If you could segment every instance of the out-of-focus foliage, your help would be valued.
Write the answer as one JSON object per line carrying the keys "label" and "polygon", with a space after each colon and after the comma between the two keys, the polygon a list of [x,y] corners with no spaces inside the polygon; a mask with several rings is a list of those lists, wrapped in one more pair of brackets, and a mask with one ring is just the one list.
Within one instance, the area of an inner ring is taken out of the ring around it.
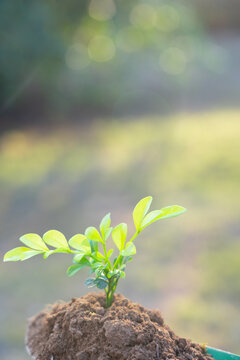
{"label": "out-of-focus foliage", "polygon": [[[174,223],[166,221],[145,229],[144,237],[140,236],[137,241],[138,253],[135,263],[129,263],[129,273],[119,290],[136,301],[161,310],[167,322],[181,335],[217,347],[240,353],[239,343],[240,319],[238,310],[240,289],[239,276],[239,215],[240,123],[238,110],[191,115],[183,114],[176,117],[130,119],[126,122],[115,120],[111,122],[99,121],[93,127],[53,131],[39,133],[32,130],[7,132],[1,137],[0,158],[0,198],[1,254],[14,246],[17,238],[26,231],[43,233],[52,226],[59,229],[69,237],[101,219],[101,214],[110,210],[112,214],[112,224],[115,225],[119,218],[133,226],[129,228],[129,233],[135,233],[131,213],[137,198],[152,192],[156,204],[163,206],[174,202],[182,204],[189,210],[181,219],[175,218]],[[35,259],[21,264],[1,264],[0,279],[1,324],[0,331],[0,359],[26,359],[23,347],[25,319],[43,308],[45,303],[51,303],[59,298],[68,300],[71,296],[80,296],[86,291],[81,284],[87,272],[70,279],[62,276],[63,269],[69,264],[69,258],[65,255],[60,259],[50,258],[42,268],[42,260]]]}
{"label": "out-of-focus foliage", "polygon": [[[135,104],[143,92],[143,85],[148,77],[162,79],[162,91],[166,91],[166,78],[175,83],[185,83],[183,75],[190,72],[192,64],[203,61],[201,46],[202,28],[191,6],[181,1],[130,0],[125,2],[118,0],[88,0],[80,1],[72,0],[64,2],[54,1],[13,1],[2,0],[0,4],[0,19],[1,43],[0,70],[1,102],[4,109],[13,107],[22,103],[26,105],[33,102],[36,107],[39,99],[56,109],[63,111],[77,108],[96,109],[117,109]],[[159,101],[159,94],[153,92],[152,103]]]}

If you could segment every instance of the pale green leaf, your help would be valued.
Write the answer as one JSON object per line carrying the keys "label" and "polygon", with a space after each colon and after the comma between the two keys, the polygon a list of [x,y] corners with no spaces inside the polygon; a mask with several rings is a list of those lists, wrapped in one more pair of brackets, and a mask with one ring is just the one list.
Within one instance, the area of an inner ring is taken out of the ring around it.
{"label": "pale green leaf", "polygon": [[49,245],[56,248],[62,248],[69,249],[67,241],[64,235],[60,232],[56,230],[48,230],[43,236],[43,240]]}
{"label": "pale green leaf", "polygon": [[22,261],[26,260],[32,257],[43,253],[43,251],[38,251],[32,250],[34,251],[29,251],[24,253],[23,255],[22,253],[21,260]]}
{"label": "pale green leaf", "polygon": [[69,245],[73,248],[84,252],[91,252],[91,248],[88,240],[86,236],[81,234],[77,234],[72,237],[71,237],[69,241]]}
{"label": "pale green leaf", "polygon": [[135,254],[136,254],[136,249],[135,245],[131,242],[128,242],[125,247],[124,250],[123,250],[119,253],[123,256],[131,256]]}
{"label": "pale green leaf", "polygon": [[187,211],[186,210],[184,207],[177,205],[172,205],[174,206],[169,206],[161,209],[162,213],[160,214],[158,218],[160,219],[164,219],[177,216]]}
{"label": "pale green leaf", "polygon": [[185,212],[187,210],[186,209],[182,207],[177,205],[172,205],[174,206],[170,206],[160,209],[162,210],[157,210],[153,211],[146,215],[142,222],[141,226],[141,230],[152,223],[160,219],[164,219],[177,216]]}
{"label": "pale green leaf", "polygon": [[74,264],[75,263],[79,263],[85,255],[85,253],[80,253],[82,254],[76,254],[73,259]]}
{"label": "pale green leaf", "polygon": [[152,201],[152,199],[151,195],[140,200],[133,210],[133,218],[136,229],[138,231],[140,230],[142,221],[149,209]]}
{"label": "pale green leaf", "polygon": [[32,233],[28,233],[30,234],[26,234],[20,237],[20,241],[31,248],[35,250],[42,250],[46,251],[50,250],[48,248],[42,239],[38,234]]}
{"label": "pale green leaf", "polygon": [[105,243],[106,241],[110,235],[112,231],[113,228],[111,227],[109,227],[105,234]]}
{"label": "pale green leaf", "polygon": [[101,219],[100,228],[99,226],[103,239],[106,239],[106,235],[110,226],[111,222],[110,212],[109,214],[108,212],[108,214],[104,216],[102,220]]}
{"label": "pale green leaf", "polygon": [[123,250],[126,239],[127,233],[127,224],[125,223],[121,223],[115,227],[112,232],[112,236],[113,240],[115,243],[117,247],[120,251]]}
{"label": "pale green leaf", "polygon": [[22,261],[27,259],[31,257],[42,253],[42,251],[33,251],[32,249],[24,247],[18,247],[8,251],[4,256],[3,262],[12,261]]}
{"label": "pale green leaf", "polygon": [[89,240],[97,242],[102,242],[102,240],[101,236],[98,231],[95,227],[88,227],[85,231],[85,235]]}
{"label": "pale green leaf", "polygon": [[110,249],[107,254],[107,258],[109,259],[113,253],[114,250],[112,249]]}
{"label": "pale green leaf", "polygon": [[155,210],[153,211],[152,211],[145,216],[141,224],[141,229],[142,229],[147,226],[154,222],[154,221],[158,220],[158,217],[162,214],[162,210]]}
{"label": "pale green leaf", "polygon": [[94,253],[94,255],[99,261],[100,259],[100,261],[105,259],[105,256],[98,251]]}

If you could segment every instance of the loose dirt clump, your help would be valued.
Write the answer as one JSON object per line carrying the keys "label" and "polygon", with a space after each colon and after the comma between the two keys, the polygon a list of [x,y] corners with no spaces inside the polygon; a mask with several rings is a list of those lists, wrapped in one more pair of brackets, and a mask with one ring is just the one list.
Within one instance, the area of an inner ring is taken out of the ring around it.
{"label": "loose dirt clump", "polygon": [[121,295],[115,295],[114,303],[110,308],[105,309],[105,295],[92,293],[80,298],[74,298],[68,303],[52,305],[51,310],[45,310],[29,320],[29,324],[26,339],[26,345],[32,357],[36,360],[168,360],[212,360],[211,356],[206,354],[201,346],[186,339],[176,336],[172,330],[165,324],[160,312],[146,309],[138,304],[132,302]]}

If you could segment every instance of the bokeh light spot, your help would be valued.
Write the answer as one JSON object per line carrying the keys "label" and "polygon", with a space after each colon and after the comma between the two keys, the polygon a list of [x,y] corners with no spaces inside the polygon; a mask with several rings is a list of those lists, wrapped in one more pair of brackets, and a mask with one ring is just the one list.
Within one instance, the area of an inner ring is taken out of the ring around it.
{"label": "bokeh light spot", "polygon": [[157,20],[157,13],[154,7],[151,6],[147,4],[140,4],[135,6],[134,6],[131,12],[130,16],[130,20],[131,22],[134,26],[139,27],[146,30],[149,29],[153,28],[156,24]]}
{"label": "bokeh light spot", "polygon": [[115,15],[116,9],[115,4],[113,0],[91,0],[89,7],[89,15],[94,19],[100,21],[105,21],[110,19]]}
{"label": "bokeh light spot", "polygon": [[66,53],[65,59],[68,67],[73,70],[81,70],[88,66],[89,62],[89,59],[86,47],[81,44],[75,44],[71,46],[70,46]]}
{"label": "bokeh light spot", "polygon": [[115,46],[113,42],[110,37],[104,36],[95,36],[90,42],[88,46],[88,51],[89,57],[93,60],[97,62],[106,62],[111,60],[115,55]]}
{"label": "bokeh light spot", "polygon": [[179,25],[180,19],[179,14],[175,8],[171,6],[167,5],[166,5],[158,7],[157,16],[156,27],[160,30],[164,32],[171,32],[177,29]]}
{"label": "bokeh light spot", "polygon": [[137,51],[142,48],[144,44],[144,40],[142,35],[140,31],[133,27],[128,27],[124,28],[118,32],[116,41],[119,48],[126,52],[133,52]]}
{"label": "bokeh light spot", "polygon": [[163,70],[167,73],[173,75],[178,75],[184,72],[186,67],[187,62],[187,58],[184,52],[180,49],[176,47],[171,47],[166,50],[161,54],[160,59],[160,64]]}

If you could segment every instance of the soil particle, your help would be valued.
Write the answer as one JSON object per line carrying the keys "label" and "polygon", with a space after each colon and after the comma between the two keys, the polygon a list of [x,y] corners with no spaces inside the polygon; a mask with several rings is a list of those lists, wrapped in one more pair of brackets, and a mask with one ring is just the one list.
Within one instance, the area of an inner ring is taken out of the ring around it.
{"label": "soil particle", "polygon": [[141,306],[132,302],[119,294],[115,296],[113,305],[109,308],[105,309],[105,295],[92,293],[78,299],[74,298],[70,302],[62,304],[55,304],[49,309],[42,312],[30,319],[26,339],[26,345],[32,357],[36,360],[178,360],[212,360],[211,356],[206,354],[200,345],[193,343],[187,339],[178,337],[165,323],[159,311],[148,310]]}

